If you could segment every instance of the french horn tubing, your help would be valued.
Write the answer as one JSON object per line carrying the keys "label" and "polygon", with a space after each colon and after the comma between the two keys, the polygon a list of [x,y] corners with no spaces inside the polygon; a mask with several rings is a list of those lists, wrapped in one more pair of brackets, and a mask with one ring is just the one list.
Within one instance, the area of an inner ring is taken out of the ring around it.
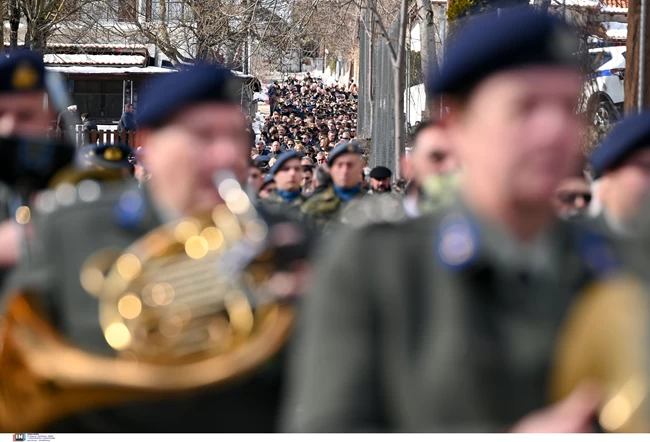
{"label": "french horn tubing", "polygon": [[[100,324],[106,341],[115,353],[115,357],[92,354],[72,346],[44,318],[38,309],[37,294],[18,293],[13,296],[1,324],[3,346],[0,359],[0,429],[4,432],[35,431],[50,423],[73,413],[120,402],[185,392],[224,384],[254,371],[274,357],[287,342],[294,320],[294,309],[288,299],[295,292],[295,279],[290,270],[280,267],[275,257],[278,247],[267,224],[257,212],[250,198],[233,177],[220,177],[216,184],[224,201],[211,211],[162,226],[150,232],[123,251],[103,250],[90,257],[81,269],[80,280],[84,289],[98,300]],[[282,236],[283,245],[303,238]]]}
{"label": "french horn tubing", "polygon": [[629,276],[620,276],[591,285],[579,298],[569,313],[561,332],[553,361],[550,388],[551,401],[556,402],[566,397],[584,381],[600,386],[603,395],[602,404],[597,416],[600,427],[607,432],[643,433],[650,432],[649,372],[650,364],[650,305],[647,294],[640,282]]}

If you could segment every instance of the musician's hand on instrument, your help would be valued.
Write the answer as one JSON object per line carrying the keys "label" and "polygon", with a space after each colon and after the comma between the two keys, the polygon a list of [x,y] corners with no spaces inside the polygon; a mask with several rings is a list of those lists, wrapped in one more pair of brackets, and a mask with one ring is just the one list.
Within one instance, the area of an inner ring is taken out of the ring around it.
{"label": "musician's hand on instrument", "polygon": [[511,432],[526,433],[585,433],[594,431],[593,420],[601,402],[602,396],[600,388],[592,384],[584,383],[579,386],[566,398],[560,402],[551,406],[532,413],[525,417],[512,428]]}

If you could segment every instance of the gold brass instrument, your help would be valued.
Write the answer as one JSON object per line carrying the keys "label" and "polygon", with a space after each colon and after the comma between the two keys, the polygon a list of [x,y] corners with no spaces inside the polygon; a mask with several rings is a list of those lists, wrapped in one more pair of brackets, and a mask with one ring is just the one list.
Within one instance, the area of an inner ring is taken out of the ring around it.
{"label": "gold brass instrument", "polygon": [[285,300],[296,292],[294,273],[277,265],[277,251],[303,240],[290,225],[268,226],[257,213],[250,199],[234,179],[226,178],[219,181],[219,191],[225,202],[209,212],[156,228],[122,252],[104,250],[90,257],[81,270],[81,286],[99,300],[99,319],[106,341],[116,353],[115,357],[87,353],[71,345],[40,315],[33,298],[24,293],[17,294],[10,303],[2,329],[3,348],[0,357],[0,429],[5,432],[32,431],[73,413],[120,402],[186,392],[222,384],[252,372],[277,354],[288,339],[294,319],[293,307]]}
{"label": "gold brass instrument", "polygon": [[629,277],[620,277],[594,285],[580,297],[568,316],[558,347],[552,370],[551,395],[553,401],[558,401],[566,397],[583,381],[597,383],[603,390],[603,401],[598,416],[598,423],[605,432],[624,432],[641,433],[650,432],[650,397],[648,393],[650,368],[650,304],[647,293],[638,281]]}

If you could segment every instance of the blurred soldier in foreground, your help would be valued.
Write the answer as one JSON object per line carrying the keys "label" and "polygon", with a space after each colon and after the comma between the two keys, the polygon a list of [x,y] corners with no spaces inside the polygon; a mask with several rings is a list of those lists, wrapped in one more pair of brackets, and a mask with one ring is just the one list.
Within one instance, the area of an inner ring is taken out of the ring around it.
{"label": "blurred soldier in foreground", "polygon": [[628,117],[619,123],[601,145],[594,150],[590,159],[594,177],[598,181],[597,196],[602,208],[601,213],[595,218],[586,222],[613,240],[619,253],[629,267],[636,271],[646,281],[650,280],[650,111]]}
{"label": "blurred soldier in foreground", "polygon": [[[576,58],[577,42],[574,30],[558,20],[531,12],[502,10],[499,15],[482,16],[468,23],[451,44],[440,75],[431,79],[429,92],[433,95],[445,94],[452,110],[444,124],[464,168],[460,202],[439,213],[396,224],[385,223],[348,231],[335,238],[319,263],[314,288],[307,298],[302,318],[304,332],[298,348],[286,418],[289,430],[311,432],[382,431],[423,432],[577,432],[590,431],[600,400],[599,390],[583,384],[562,402],[549,407],[547,388],[556,338],[570,304],[582,289],[615,267],[605,243],[566,224],[556,222],[551,201],[559,182],[579,168],[581,117],[574,112],[584,84]],[[300,403],[300,413],[292,413]]]}
{"label": "blurred soldier in foreground", "polygon": [[[39,54],[23,51],[0,56],[0,137],[11,137],[44,138],[54,115],[46,108],[45,70],[42,58]],[[6,269],[16,264],[19,256],[20,227],[13,218],[18,207],[15,196],[8,187],[0,182],[0,287],[2,287]]]}
{"label": "blurred soldier in foreground", "polygon": [[313,194],[302,206],[302,211],[314,224],[318,229],[325,230],[337,222],[337,218],[344,206],[354,199],[359,198],[366,194],[361,186],[363,166],[361,155],[362,151],[357,142],[352,141],[339,144],[329,154],[327,164],[332,181],[331,185],[321,192]]}
{"label": "blurred soldier in foreground", "polygon": [[[37,203],[35,240],[30,245],[33,261],[20,264],[11,287],[37,295],[49,319],[71,344],[87,352],[115,357],[115,345],[101,327],[97,299],[89,295],[96,283],[90,284],[81,269],[90,256],[108,247],[123,249],[163,223],[176,222],[199,211],[210,214],[217,204],[223,204],[223,189],[217,189],[214,179],[216,173],[229,173],[242,187],[246,181],[249,162],[249,138],[245,131],[245,121],[238,104],[236,83],[228,70],[211,66],[202,66],[162,78],[155,82],[143,97],[139,123],[144,147],[140,153],[152,177],[141,190],[136,185],[100,188],[96,182],[84,181],[75,188],[59,189]],[[269,432],[275,430],[281,381],[276,361],[255,374],[217,390],[194,392],[191,396],[107,407],[99,411],[88,411],[63,420],[46,430],[54,432],[222,432]],[[179,305],[189,316],[173,316],[160,324],[160,333],[174,336],[179,326],[201,312]],[[168,293],[172,285],[157,284],[151,291],[155,305],[169,303],[182,295],[177,285],[175,296]],[[207,252],[206,246],[223,244],[216,230],[210,237],[212,244],[198,236],[185,238],[188,251],[193,237],[200,251]],[[83,382],[83,377],[97,374],[82,372],[70,382]],[[183,272],[191,271],[194,261],[184,261]],[[138,300],[136,313],[128,316],[136,319],[144,304]],[[120,395],[119,391],[104,391],[103,396]],[[198,278],[212,277],[209,271],[203,271]],[[11,373],[2,371],[2,378],[9,381]],[[179,373],[172,381],[182,381],[183,374]],[[3,407],[15,407],[14,403],[2,403]],[[37,390],[43,394],[45,402],[48,390]],[[154,334],[159,328],[154,328],[145,332]],[[118,271],[125,270],[117,260]],[[4,428],[12,422],[1,421]],[[212,292],[202,293],[204,298]]]}
{"label": "blurred soldier in foreground", "polygon": [[650,233],[650,162],[650,110],[641,114],[629,117],[618,124],[604,142],[593,152],[590,160],[594,174],[594,178],[599,181],[598,195],[602,208],[601,221],[609,230],[622,237],[647,237]]}

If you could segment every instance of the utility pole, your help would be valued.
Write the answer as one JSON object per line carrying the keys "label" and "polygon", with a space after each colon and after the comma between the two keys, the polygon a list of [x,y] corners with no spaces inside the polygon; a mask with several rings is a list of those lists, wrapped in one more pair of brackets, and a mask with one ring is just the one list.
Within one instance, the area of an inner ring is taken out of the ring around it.
{"label": "utility pole", "polygon": [[628,27],[625,80],[625,114],[635,113],[650,106],[650,93],[647,80],[650,76],[650,58],[646,54],[650,36],[649,27],[649,18],[650,9],[647,4],[648,0],[630,0],[628,14]]}

